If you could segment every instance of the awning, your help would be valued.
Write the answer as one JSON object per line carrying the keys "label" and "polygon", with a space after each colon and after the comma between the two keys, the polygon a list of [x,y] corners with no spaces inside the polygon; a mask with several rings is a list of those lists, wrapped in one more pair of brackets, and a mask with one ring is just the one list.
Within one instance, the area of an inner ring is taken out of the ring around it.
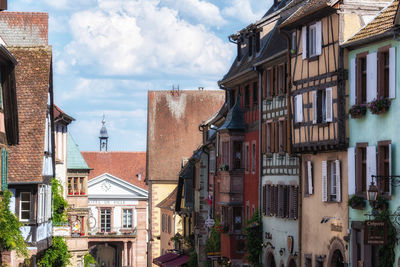
{"label": "awning", "polygon": [[177,258],[171,261],[166,262],[161,265],[163,267],[174,267],[179,266],[188,262],[189,260],[189,256],[185,255],[182,255]]}
{"label": "awning", "polygon": [[168,253],[161,256],[154,259],[153,258],[153,263],[159,266],[163,266],[161,265],[166,262],[171,261],[179,257],[180,257],[180,255],[175,253]]}

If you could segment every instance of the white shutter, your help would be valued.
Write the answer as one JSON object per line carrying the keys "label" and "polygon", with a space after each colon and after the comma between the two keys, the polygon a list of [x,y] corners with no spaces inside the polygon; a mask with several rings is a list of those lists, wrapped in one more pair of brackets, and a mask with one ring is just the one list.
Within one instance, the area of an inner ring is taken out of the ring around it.
{"label": "white shutter", "polygon": [[303,120],[303,107],[302,94],[300,94],[296,96],[296,122],[302,122]]}
{"label": "white shutter", "polygon": [[352,58],[350,62],[350,104],[351,106],[355,105],[356,101],[356,59],[354,58]]}
{"label": "white shutter", "polygon": [[336,200],[337,202],[341,202],[341,171],[340,162],[341,161],[337,160],[335,162],[336,173],[335,171],[336,177]]}
{"label": "white shutter", "polygon": [[[389,176],[393,175],[392,174],[392,155],[391,155],[392,153],[391,144],[388,145],[389,163]],[[389,195],[391,195],[392,191],[392,186],[391,179],[389,179]]]}
{"label": "white shutter", "polygon": [[353,147],[349,147],[347,156],[348,158],[348,167],[347,165],[348,171],[348,194],[351,195],[355,194],[356,190],[355,175],[355,148]]}
{"label": "white shutter", "polygon": [[322,161],[322,201],[325,202],[328,200],[327,179],[327,161]]}
{"label": "white shutter", "polygon": [[307,28],[308,27],[304,26],[302,28],[302,59],[306,59],[307,57]]}
{"label": "white shutter", "polygon": [[47,188],[48,192],[47,190],[47,196],[48,200],[47,201],[47,218],[46,220],[50,219],[52,216],[52,196],[51,185],[48,185]]}
{"label": "white shutter", "polygon": [[322,51],[322,32],[321,21],[317,21],[319,22],[316,22],[316,55],[320,55]]}
{"label": "white shutter", "polygon": [[371,102],[373,100],[377,98],[377,54],[376,52],[367,55],[367,102]]}
{"label": "white shutter", "polygon": [[332,88],[326,88],[326,122],[332,122],[333,120],[333,116],[332,99]]}
{"label": "white shutter", "polygon": [[372,181],[374,181],[374,182],[376,186],[376,180],[373,180],[371,176],[374,175],[376,175],[376,147],[374,146],[368,146],[367,149],[367,187],[366,189],[367,191]]}
{"label": "white shutter", "polygon": [[37,217],[36,219],[38,223],[41,223],[42,221],[42,212],[43,198],[43,194],[42,189],[43,189],[41,185],[39,185],[38,188],[38,196],[37,213]]}
{"label": "white shutter", "polygon": [[389,98],[395,98],[396,84],[396,77],[395,79],[396,73],[396,66],[395,68],[396,62],[396,49],[395,47],[391,47],[390,49],[389,47]]}
{"label": "white shutter", "polygon": [[313,92],[312,90],[312,112],[313,120],[313,124],[316,124],[317,122],[317,93],[315,89]]}
{"label": "white shutter", "polygon": [[307,170],[308,174],[307,172],[308,182],[308,193],[309,195],[313,194],[313,185],[312,168],[312,163],[311,161],[307,161]]}

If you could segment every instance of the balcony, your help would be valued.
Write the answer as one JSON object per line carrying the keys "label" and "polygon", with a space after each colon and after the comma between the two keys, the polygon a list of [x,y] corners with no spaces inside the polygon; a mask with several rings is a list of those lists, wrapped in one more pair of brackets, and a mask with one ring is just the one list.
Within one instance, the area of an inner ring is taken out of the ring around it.
{"label": "balcony", "polygon": [[91,228],[88,232],[88,236],[90,237],[94,237],[99,238],[103,237],[107,238],[112,237],[135,237],[136,235],[136,228],[129,229],[125,228],[117,227],[112,228],[108,231],[101,230],[101,228],[94,227],[96,228]]}
{"label": "balcony", "polygon": [[243,203],[243,187],[244,173],[244,169],[235,169],[228,171],[220,171],[221,185],[220,191],[221,195],[220,201],[225,204],[234,203]]}

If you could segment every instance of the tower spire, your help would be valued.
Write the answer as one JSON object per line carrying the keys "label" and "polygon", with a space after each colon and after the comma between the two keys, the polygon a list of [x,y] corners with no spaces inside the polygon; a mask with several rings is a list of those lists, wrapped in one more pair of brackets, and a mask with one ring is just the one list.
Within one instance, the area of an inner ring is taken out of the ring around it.
{"label": "tower spire", "polygon": [[102,126],[102,127],[100,131],[99,142],[100,140],[100,151],[107,151],[108,149],[108,135],[107,130],[105,125],[106,121],[105,119],[105,115],[103,113]]}

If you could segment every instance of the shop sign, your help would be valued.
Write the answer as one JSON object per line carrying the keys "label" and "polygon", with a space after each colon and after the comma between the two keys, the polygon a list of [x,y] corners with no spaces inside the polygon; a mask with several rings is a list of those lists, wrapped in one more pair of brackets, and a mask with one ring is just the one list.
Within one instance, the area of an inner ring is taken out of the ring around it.
{"label": "shop sign", "polygon": [[386,244],[387,240],[387,227],[386,222],[382,221],[378,221],[368,220],[370,221],[365,221],[364,236],[364,241],[365,245],[382,245]]}
{"label": "shop sign", "polygon": [[53,236],[58,236],[67,237],[71,235],[70,228],[69,226],[63,226],[61,227],[57,226],[53,226]]}

